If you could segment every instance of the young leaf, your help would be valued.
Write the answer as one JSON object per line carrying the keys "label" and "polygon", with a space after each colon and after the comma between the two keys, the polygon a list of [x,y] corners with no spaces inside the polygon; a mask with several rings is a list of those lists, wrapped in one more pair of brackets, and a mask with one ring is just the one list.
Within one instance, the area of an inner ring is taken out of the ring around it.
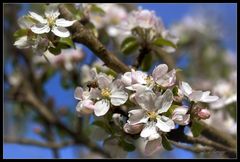
{"label": "young leaf", "polygon": [[75,45],[71,38],[67,37],[68,38],[61,38],[59,41],[59,43],[65,44],[71,47],[75,48]]}
{"label": "young leaf", "polygon": [[27,35],[28,31],[28,29],[20,29],[18,30],[14,33],[14,37],[17,38]]}
{"label": "young leaf", "polygon": [[179,87],[175,86],[172,91],[174,96],[177,96],[178,94],[178,88]]}
{"label": "young leaf", "polygon": [[129,54],[133,52],[137,49],[139,45],[137,39],[134,37],[128,37],[122,42],[121,47],[121,51],[125,54]]}
{"label": "young leaf", "polygon": [[200,123],[195,120],[192,121],[191,130],[194,137],[195,137],[199,136],[202,130],[202,127]]}
{"label": "young leaf", "polygon": [[165,46],[170,46],[174,48],[177,48],[175,44],[172,42],[161,37],[157,38],[157,39],[153,41],[153,44],[157,46],[162,46],[160,47]]}
{"label": "young leaf", "polygon": [[122,146],[125,151],[131,152],[135,150],[135,146],[132,144],[127,142],[123,139],[122,138],[119,142],[119,145]]}
{"label": "young leaf", "polygon": [[167,138],[164,134],[160,135],[162,136],[162,144],[164,148],[164,149],[169,150],[169,151],[173,149],[170,143]]}
{"label": "young leaf", "polygon": [[57,55],[61,53],[61,48],[55,48],[51,47],[47,49],[50,50],[48,51],[55,55]]}
{"label": "young leaf", "polygon": [[142,62],[141,66],[143,71],[147,71],[151,68],[152,64],[152,55],[153,54],[150,53],[146,54]]}
{"label": "young leaf", "polygon": [[91,12],[102,15],[106,14],[105,13],[105,11],[96,5],[92,4],[94,5],[91,5]]}

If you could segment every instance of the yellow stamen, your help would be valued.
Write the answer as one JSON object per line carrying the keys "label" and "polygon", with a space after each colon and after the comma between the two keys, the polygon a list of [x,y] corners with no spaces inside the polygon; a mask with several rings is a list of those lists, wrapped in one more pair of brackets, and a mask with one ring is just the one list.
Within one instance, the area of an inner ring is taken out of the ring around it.
{"label": "yellow stamen", "polygon": [[101,94],[102,96],[107,98],[110,97],[111,93],[109,89],[110,88],[105,88],[101,90]]}
{"label": "yellow stamen", "polygon": [[155,120],[157,118],[158,114],[155,112],[147,112],[147,115],[151,120]]}

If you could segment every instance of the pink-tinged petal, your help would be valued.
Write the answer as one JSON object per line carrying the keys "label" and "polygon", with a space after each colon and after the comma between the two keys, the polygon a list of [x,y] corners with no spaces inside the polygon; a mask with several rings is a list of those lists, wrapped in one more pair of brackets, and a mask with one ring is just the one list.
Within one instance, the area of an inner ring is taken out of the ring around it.
{"label": "pink-tinged petal", "polygon": [[162,146],[161,137],[158,137],[160,138],[154,140],[148,141],[147,142],[145,146],[144,153],[145,155],[149,156],[156,152],[160,150]]}
{"label": "pink-tinged petal", "polygon": [[155,111],[156,108],[155,108],[154,104],[156,97],[155,93],[151,90],[146,90],[142,91],[139,92],[139,91],[136,92],[135,99],[139,106],[144,109],[148,111]]}
{"label": "pink-tinged petal", "polygon": [[123,128],[126,133],[131,134],[139,134],[142,130],[144,125],[143,124],[139,124],[131,125],[128,123],[126,123]]}
{"label": "pink-tinged petal", "polygon": [[120,91],[115,91],[111,92],[111,95],[110,96],[112,105],[117,106],[119,106],[123,104],[127,101],[128,97],[128,93],[122,90],[118,90]]}
{"label": "pink-tinged petal", "polygon": [[83,89],[81,87],[77,87],[75,90],[74,94],[74,98],[79,100],[83,100]]}
{"label": "pink-tinged petal", "polygon": [[66,28],[57,26],[53,26],[51,31],[56,35],[56,36],[66,38],[64,37],[69,37],[70,35],[70,33]]}
{"label": "pink-tinged petal", "polygon": [[131,125],[142,123],[147,123],[148,119],[149,119],[145,114],[145,110],[141,109],[137,109],[129,111],[129,116],[128,123]]}
{"label": "pink-tinged petal", "polygon": [[141,137],[146,138],[150,137],[151,135],[159,133],[157,131],[156,123],[154,122],[149,122],[151,123],[147,123],[143,129],[140,134]]}
{"label": "pink-tinged petal", "polygon": [[132,71],[132,84],[140,83],[141,84],[146,84],[146,80],[145,80],[147,76],[147,74],[140,71]]}
{"label": "pink-tinged petal", "polygon": [[82,101],[83,107],[85,107],[89,109],[94,110],[95,108],[94,102],[92,100],[86,99],[88,100],[84,100]]}
{"label": "pink-tinged petal", "polygon": [[188,96],[191,101],[195,101],[196,102],[200,101],[203,95],[203,92],[201,91],[194,91]]}
{"label": "pink-tinged petal", "polygon": [[165,116],[161,116],[160,118],[157,118],[157,123],[156,125],[161,131],[166,132],[170,132],[172,128],[173,130],[175,127],[175,125],[173,121],[169,118]]}
{"label": "pink-tinged petal", "polygon": [[29,12],[30,16],[31,17],[39,22],[43,24],[46,24],[47,22],[47,20],[45,19],[40,15],[34,12],[30,12],[32,11]]}
{"label": "pink-tinged petal", "polygon": [[101,116],[105,115],[108,111],[110,107],[110,102],[107,100],[103,99],[99,101],[98,100],[95,104],[95,107],[94,112],[96,116]]}
{"label": "pink-tinged petal", "polygon": [[98,84],[100,88],[100,89],[109,88],[111,84],[111,79],[110,79],[107,77],[102,75],[98,77]]}
{"label": "pink-tinged petal", "polygon": [[32,32],[38,34],[49,33],[50,31],[50,27],[46,24],[37,24],[33,26],[32,25],[31,30]]}
{"label": "pink-tinged petal", "polygon": [[67,19],[59,18],[61,19],[57,19],[56,22],[56,26],[64,27],[68,27],[72,25],[77,21],[75,20],[71,21],[65,20]]}
{"label": "pink-tinged petal", "polygon": [[76,111],[81,115],[87,115],[93,113],[93,110],[86,107],[84,107],[84,105],[82,101],[79,101],[76,107]]}
{"label": "pink-tinged petal", "polygon": [[156,79],[156,83],[162,86],[163,87],[169,87],[175,84],[176,80],[176,70],[174,69],[172,70],[166,74],[162,76],[162,77],[157,80]]}
{"label": "pink-tinged petal", "polygon": [[190,121],[190,114],[181,115],[179,114],[175,114],[172,116],[172,120],[176,123],[180,125],[188,125]]}
{"label": "pink-tinged petal", "polygon": [[209,110],[205,109],[201,109],[197,114],[200,119],[208,119],[209,118],[211,114]]}
{"label": "pink-tinged petal", "polygon": [[124,86],[130,86],[132,82],[131,72],[127,72],[125,73],[124,73],[121,77],[122,82],[126,85]]}
{"label": "pink-tinged petal", "polygon": [[161,64],[159,65],[153,70],[152,74],[154,81],[159,80],[162,76],[166,74],[168,70],[168,66],[165,64]]}
{"label": "pink-tinged petal", "polygon": [[91,88],[90,93],[90,97],[91,99],[95,99],[99,100],[100,99],[102,95],[101,96],[101,91],[97,88]]}
{"label": "pink-tinged petal", "polygon": [[193,91],[189,84],[185,82],[181,82],[180,84],[180,88],[183,93],[185,96],[189,96],[192,92]]}
{"label": "pink-tinged petal", "polygon": [[157,99],[153,102],[155,102],[155,106],[158,110],[158,113],[162,113],[167,112],[171,105],[173,101],[173,95],[171,90],[169,89],[167,89],[164,93],[163,95],[157,97]]}

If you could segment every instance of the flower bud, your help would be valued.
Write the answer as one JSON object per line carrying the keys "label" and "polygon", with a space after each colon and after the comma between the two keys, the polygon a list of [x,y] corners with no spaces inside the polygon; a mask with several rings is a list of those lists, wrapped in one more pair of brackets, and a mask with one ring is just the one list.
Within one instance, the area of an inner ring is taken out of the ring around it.
{"label": "flower bud", "polygon": [[197,114],[200,119],[208,119],[210,116],[210,111],[207,109],[202,109],[197,113],[199,114]]}
{"label": "flower bud", "polygon": [[143,124],[139,124],[131,125],[127,123],[126,123],[123,128],[126,133],[133,134],[137,134],[141,132],[143,128]]}

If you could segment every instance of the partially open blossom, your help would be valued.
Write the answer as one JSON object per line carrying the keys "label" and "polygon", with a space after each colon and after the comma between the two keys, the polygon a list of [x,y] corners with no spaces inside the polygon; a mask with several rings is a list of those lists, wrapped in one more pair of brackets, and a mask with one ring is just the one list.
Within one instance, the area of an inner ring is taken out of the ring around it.
{"label": "partially open blossom", "polygon": [[208,109],[201,109],[197,114],[200,119],[208,119],[210,116],[211,115]]}
{"label": "partially open blossom", "polygon": [[189,98],[190,101],[199,102],[204,102],[208,103],[213,102],[217,100],[218,100],[218,96],[210,96],[210,91],[205,91],[205,92],[197,90],[199,91],[197,91],[192,89],[189,84],[185,82],[181,82],[180,84],[180,88],[182,92],[185,96]]}
{"label": "partially open blossom", "polygon": [[123,128],[126,133],[133,134],[137,134],[141,132],[143,128],[144,125],[140,123],[140,124],[131,125],[128,123],[126,123]]}
{"label": "partially open blossom", "polygon": [[45,18],[44,18],[40,15],[34,12],[29,12],[29,13],[31,17],[32,18],[38,22],[38,23],[33,25],[31,28],[32,32],[37,34],[41,34],[48,33],[51,31],[57,36],[62,37],[68,37],[70,36],[70,32],[64,27],[68,27],[72,25],[76,21],[69,21],[63,18],[58,19],[58,17],[60,14],[56,5],[49,5],[46,10],[45,13]]}
{"label": "partially open blossom", "polygon": [[80,87],[77,87],[75,90],[74,96],[76,100],[77,98],[79,101],[76,107],[77,112],[81,115],[83,114],[88,115],[86,114],[91,114],[94,110],[95,108],[94,103],[91,99],[90,92],[86,91],[82,91],[84,90]]}
{"label": "partially open blossom", "polygon": [[190,114],[187,114],[188,110],[188,108],[186,107],[181,106],[176,108],[175,108],[172,114],[172,120],[176,123],[180,125],[188,125],[190,121]]}

